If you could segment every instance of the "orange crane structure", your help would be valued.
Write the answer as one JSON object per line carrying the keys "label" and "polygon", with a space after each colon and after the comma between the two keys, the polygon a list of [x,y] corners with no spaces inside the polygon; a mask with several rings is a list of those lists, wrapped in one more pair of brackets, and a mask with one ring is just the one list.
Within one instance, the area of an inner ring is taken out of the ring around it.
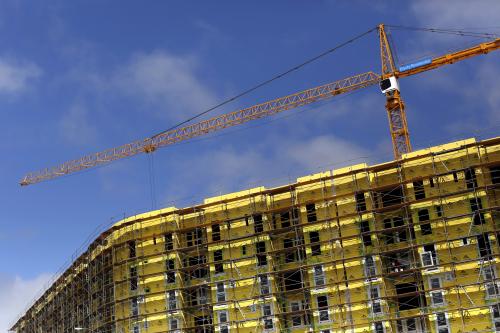
{"label": "orange crane structure", "polygon": [[166,131],[152,137],[137,141],[72,160],[57,166],[30,173],[23,177],[19,184],[23,186],[37,183],[109,163],[113,161],[143,153],[150,153],[159,148],[218,131],[225,128],[237,125],[326,99],[373,85],[379,84],[382,91],[386,96],[386,107],[395,159],[400,159],[402,155],[411,151],[410,138],[404,104],[399,90],[398,79],[414,75],[496,50],[500,49],[500,38],[486,42],[455,52],[433,58],[429,58],[406,66],[396,67],[393,55],[384,24],[380,24],[377,28],[380,41],[380,49],[382,68],[381,74],[370,71],[269,101],[236,111],[221,115],[196,123]]}

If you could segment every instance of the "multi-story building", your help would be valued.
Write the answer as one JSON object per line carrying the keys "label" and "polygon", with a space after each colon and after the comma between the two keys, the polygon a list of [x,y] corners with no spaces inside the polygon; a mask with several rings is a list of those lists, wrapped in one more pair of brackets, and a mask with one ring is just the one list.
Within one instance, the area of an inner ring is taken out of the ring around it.
{"label": "multi-story building", "polygon": [[199,205],[182,209],[168,208],[126,218],[102,234],[53,284],[12,327],[15,332],[110,332],[119,333],[194,332],[246,333],[255,332],[370,332],[379,333],[402,332],[500,332],[500,200],[500,137],[478,142],[470,139],[414,152],[406,155],[400,160],[372,166],[361,164],[300,178],[294,183],[271,189],[261,187],[206,199]]}

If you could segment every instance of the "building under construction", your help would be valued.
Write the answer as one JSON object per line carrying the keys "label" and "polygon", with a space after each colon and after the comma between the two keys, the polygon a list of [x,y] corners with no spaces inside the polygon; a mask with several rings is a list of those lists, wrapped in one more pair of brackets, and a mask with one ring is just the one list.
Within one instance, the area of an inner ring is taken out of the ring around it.
{"label": "building under construction", "polygon": [[405,332],[500,332],[500,137],[478,142],[470,139],[405,154],[399,160],[372,166],[361,164],[300,178],[294,183],[271,189],[261,187],[206,199],[200,205],[180,209],[172,207],[126,218],[99,236],[89,247],[53,284],[11,328],[18,333],[72,332],[76,331],[108,333],[183,332],[201,333],[300,332],[372,332],[376,333]]}

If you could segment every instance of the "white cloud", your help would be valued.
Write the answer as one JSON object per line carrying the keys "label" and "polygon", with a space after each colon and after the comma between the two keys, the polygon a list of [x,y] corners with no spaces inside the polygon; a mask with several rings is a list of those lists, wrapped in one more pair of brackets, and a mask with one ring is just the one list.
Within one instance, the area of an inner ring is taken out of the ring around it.
{"label": "white cloud", "polygon": [[59,123],[59,129],[62,136],[66,142],[73,144],[80,145],[96,141],[97,133],[96,127],[89,121],[88,111],[82,104],[73,104],[62,117]]}
{"label": "white cloud", "polygon": [[115,73],[112,79],[112,84],[131,96],[138,97],[153,105],[161,107],[161,116],[174,120],[182,120],[188,116],[202,111],[214,105],[216,101],[215,94],[204,85],[196,72],[197,64],[195,58],[172,55],[164,51],[158,51],[151,53],[138,55],[129,63]]}
{"label": "white cloud", "polygon": [[[189,204],[200,202],[204,197],[247,189],[252,187],[265,186],[270,187],[294,182],[296,178],[304,175],[364,162],[370,163],[369,155],[375,154],[343,139],[328,135],[315,137],[302,140],[297,137],[269,137],[263,140],[272,144],[259,144],[243,149],[230,145],[226,145],[215,150],[209,150],[195,156],[191,155],[183,160],[176,159],[176,164],[179,169],[174,178],[170,177],[164,193],[159,193],[163,200],[159,201],[160,206],[174,203],[179,207],[186,204],[181,199],[191,197]],[[196,197],[192,197],[192,193],[197,193]]]}
{"label": "white cloud", "polygon": [[28,88],[32,81],[39,77],[42,72],[38,66],[32,63],[28,62],[11,61],[4,58],[0,58],[0,93],[4,93],[9,94],[18,93]]}
{"label": "white cloud", "polygon": [[466,30],[479,29],[484,28],[484,30],[492,28],[499,28],[498,17],[500,13],[500,2],[497,0],[479,0],[475,1],[465,0],[455,0],[452,2],[446,1],[427,0],[423,1],[414,1],[411,6],[411,9],[418,21],[427,27],[440,28],[462,28]]}
{"label": "white cloud", "polygon": [[[451,122],[445,126],[449,134],[472,135],[478,134],[478,130],[500,121],[500,74],[497,51],[485,56],[480,54],[472,72],[467,66],[468,71],[436,72],[426,83],[430,89],[439,89],[455,95],[457,99],[461,101],[455,111],[455,116],[460,120]],[[451,4],[446,1],[428,1],[415,1],[411,6],[411,11],[420,26],[439,28],[453,28],[481,32],[500,33],[500,26],[498,19],[500,12],[500,0],[481,0],[477,1],[457,0]],[[414,43],[426,45],[426,48],[442,48],[448,44],[453,44],[454,49],[458,46],[471,43],[470,39],[464,39],[458,36],[439,35],[433,34],[432,38],[423,38],[428,36],[422,36]],[[479,42],[474,40],[474,44]]]}
{"label": "white cloud", "polygon": [[302,168],[312,170],[318,168],[326,168],[334,163],[338,168],[340,162],[343,166],[360,162],[351,162],[352,160],[364,157],[368,158],[369,152],[366,150],[348,141],[329,135],[327,136],[319,136],[307,141],[297,142],[287,148],[287,152],[288,158],[295,162]]}
{"label": "white cloud", "polygon": [[[481,92],[481,95],[484,92],[486,96],[486,101],[489,108],[489,117],[492,122],[496,123],[500,123],[500,80],[499,82],[500,74],[500,67],[497,63],[489,62],[483,62],[479,67],[476,72],[476,76],[479,83],[479,87],[477,87],[477,91]],[[476,98],[481,98],[480,96],[476,96]]]}
{"label": "white cloud", "polygon": [[18,276],[0,275],[0,332],[7,332],[13,322],[26,308],[29,304],[49,282],[53,276],[52,274],[44,273],[30,279],[25,279]]}

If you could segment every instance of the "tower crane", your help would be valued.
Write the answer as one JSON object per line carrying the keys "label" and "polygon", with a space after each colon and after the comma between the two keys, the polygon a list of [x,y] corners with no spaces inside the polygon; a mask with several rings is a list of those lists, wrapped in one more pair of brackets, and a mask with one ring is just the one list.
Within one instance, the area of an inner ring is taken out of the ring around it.
{"label": "tower crane", "polygon": [[278,113],[374,85],[379,84],[382,92],[386,97],[386,108],[395,159],[400,159],[402,155],[411,151],[411,146],[405,110],[405,106],[400,93],[398,79],[414,75],[496,50],[500,49],[500,38],[478,44],[474,46],[455,52],[432,58],[428,58],[409,65],[396,67],[394,58],[387,35],[385,26],[381,24],[377,27],[380,45],[381,62],[382,66],[380,75],[371,71],[302,91],[239,110],[218,116],[179,128],[174,128],[149,138],[139,140],[117,147],[109,149],[66,162],[57,166],[29,173],[20,180],[20,185],[24,186],[37,183],[109,163],[113,161],[143,153],[151,153],[159,148],[197,137]]}

